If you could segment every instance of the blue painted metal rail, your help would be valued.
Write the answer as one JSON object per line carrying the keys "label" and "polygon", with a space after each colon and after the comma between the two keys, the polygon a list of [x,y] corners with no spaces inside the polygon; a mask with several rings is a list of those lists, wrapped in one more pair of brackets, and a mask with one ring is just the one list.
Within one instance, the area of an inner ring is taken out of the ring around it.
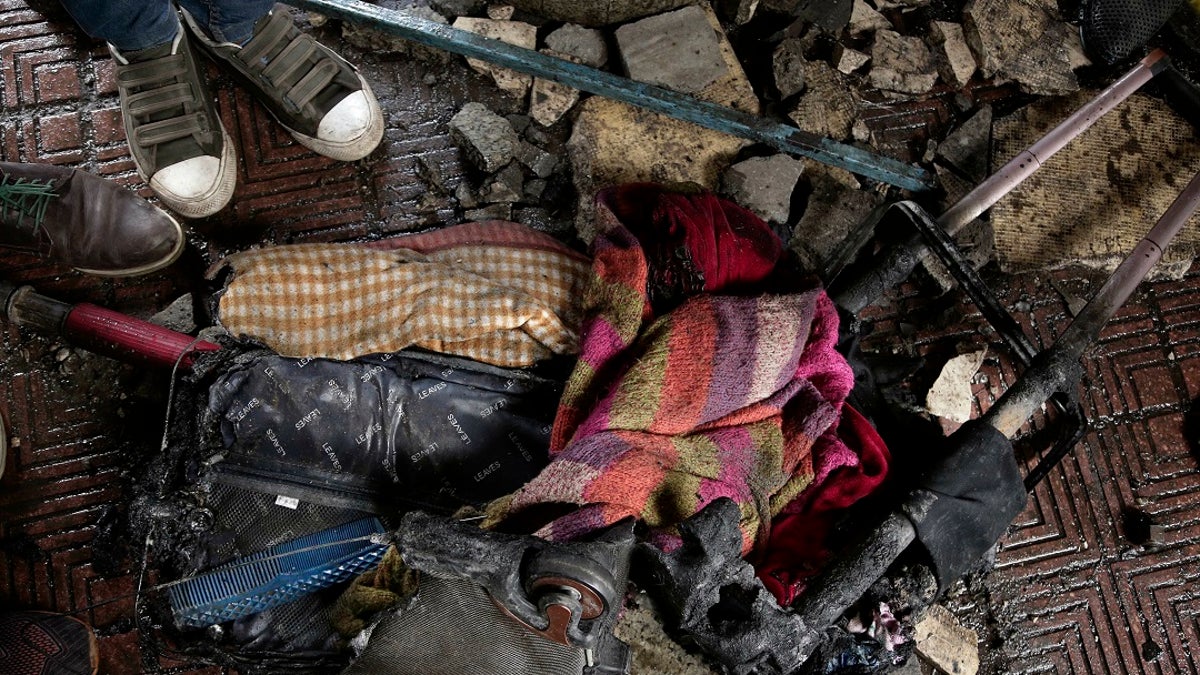
{"label": "blue painted metal rail", "polygon": [[924,169],[807,132],[800,129],[714,103],[509,44],[419,17],[354,0],[290,0],[289,4],[362,25],[409,40],[561,83],[583,91],[620,101],[735,136],[770,145],[785,153],[802,156],[879,181],[913,191],[922,191],[933,187],[932,177]]}

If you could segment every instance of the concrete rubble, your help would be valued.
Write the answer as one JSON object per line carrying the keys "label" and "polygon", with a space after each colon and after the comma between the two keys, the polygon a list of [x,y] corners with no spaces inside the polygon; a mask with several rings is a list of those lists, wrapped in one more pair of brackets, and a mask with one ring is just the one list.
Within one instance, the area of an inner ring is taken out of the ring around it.
{"label": "concrete rubble", "polygon": [[789,38],[782,41],[776,48],[772,56],[772,62],[774,81],[781,99],[788,99],[803,91],[805,87],[805,73],[804,42],[798,38]]}
{"label": "concrete rubble", "polygon": [[926,395],[925,406],[929,413],[954,426],[960,425],[971,419],[974,400],[972,385],[974,376],[983,362],[987,354],[985,349],[955,356],[945,363],[939,375]]}
{"label": "concrete rubble", "polygon": [[856,0],[801,0],[795,3],[791,12],[797,19],[811,23],[824,32],[831,35],[837,35],[849,25]]}
{"label": "concrete rubble", "polygon": [[[602,187],[633,181],[692,182],[710,189],[717,188],[720,173],[746,144],[745,140],[601,97],[589,97],[577,106],[577,115],[568,145],[571,169],[579,202],[576,214],[576,224],[581,240],[590,241],[593,234],[591,196]],[[721,55],[725,65],[724,74],[697,94],[699,98],[759,115],[760,103],[713,9],[705,4],[704,11],[710,27],[719,38]]]}
{"label": "concrete rubble", "polygon": [[496,21],[512,21],[516,7],[509,5],[489,5],[487,8],[487,15],[489,19]]}
{"label": "concrete rubble", "polygon": [[873,33],[879,30],[889,30],[893,27],[890,21],[879,12],[873,8],[864,0],[854,0],[852,13],[849,19],[849,31],[852,36],[860,36]]}
{"label": "concrete rubble", "polygon": [[1008,0],[972,0],[964,10],[964,33],[978,61],[982,76],[999,80],[1014,80],[1027,94],[1060,95],[1079,90],[1079,84],[1074,72],[1071,55],[1062,46],[1071,42],[1073,29],[1061,20],[1054,0],[1030,0],[1019,2]]}
{"label": "concrete rubble", "polygon": [[917,623],[915,635],[916,645],[916,653],[939,672],[957,675],[974,675],[978,672],[980,663],[979,659],[978,636],[975,631],[961,625],[952,613],[941,605],[933,605],[927,609],[921,620]]}
{"label": "concrete rubble", "polygon": [[793,191],[804,169],[805,162],[783,154],[747,159],[731,166],[722,176],[722,193],[735,202],[747,208],[766,221],[781,224],[789,221]]}
{"label": "concrete rubble", "polygon": [[614,32],[621,60],[626,72],[632,79],[669,88],[684,93],[694,94],[703,90],[725,74],[728,68],[721,54],[719,37],[712,27],[704,10],[694,5],[621,26]]}
{"label": "concrete rubble", "polygon": [[[530,50],[536,48],[537,28],[529,23],[510,21],[498,21],[491,19],[468,17],[458,17],[452,26]],[[524,99],[532,84],[532,76],[490,64],[477,59],[467,59],[467,63],[478,72],[491,76],[499,88],[518,99]]]}
{"label": "concrete rubble", "polygon": [[956,22],[932,21],[930,35],[939,50],[939,68],[943,81],[960,88],[967,84],[976,71],[978,66],[967,42],[962,26]]}
{"label": "concrete rubble", "polygon": [[717,0],[717,5],[719,9],[721,16],[727,20],[737,25],[742,25],[748,23],[754,16],[759,4],[759,0]]}
{"label": "concrete rubble", "polygon": [[[529,106],[530,117],[543,126],[551,126],[560,120],[579,100],[580,92],[570,86],[542,78],[534,78],[531,87]],[[542,49],[540,53],[577,63],[581,61],[574,55],[549,49]]]}
{"label": "concrete rubble", "polygon": [[480,103],[473,102],[465,105],[449,122],[451,137],[474,165],[486,172],[493,173],[507,165],[513,158],[519,146],[519,137],[509,121],[493,112]]}
{"label": "concrete rubble", "polygon": [[604,66],[608,60],[608,50],[603,33],[598,30],[568,23],[558,28],[546,36],[546,47],[555,52],[571,55],[586,65],[598,68]]}
{"label": "concrete rubble", "polygon": [[863,190],[860,182],[849,172],[814,162],[807,162],[801,182],[807,193],[807,206],[793,229],[788,245],[797,255],[803,266],[824,276],[844,251],[844,241],[884,200],[879,193]]}
{"label": "concrete rubble", "polygon": [[921,94],[929,91],[938,79],[937,67],[932,54],[920,38],[903,36],[891,30],[880,30],[875,33],[875,40],[871,53],[872,67],[869,73],[869,80],[872,85],[883,90],[911,94]]}
{"label": "concrete rubble", "polygon": [[475,15],[483,11],[487,4],[485,0],[430,0],[430,5],[438,11],[452,17]]}
{"label": "concrete rubble", "polygon": [[872,57],[865,53],[859,51],[839,44],[835,48],[835,53],[834,60],[838,71],[848,75],[852,74],[865,66],[870,62]]}

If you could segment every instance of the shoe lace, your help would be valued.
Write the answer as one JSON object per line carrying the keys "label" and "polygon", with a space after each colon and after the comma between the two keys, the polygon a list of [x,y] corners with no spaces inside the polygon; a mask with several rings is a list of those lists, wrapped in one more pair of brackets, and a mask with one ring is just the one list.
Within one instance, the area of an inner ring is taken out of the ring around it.
{"label": "shoe lace", "polygon": [[17,224],[31,222],[35,235],[40,231],[50,236],[43,226],[50,199],[58,196],[52,182],[35,179],[13,178],[6,175],[0,175],[0,205],[6,217],[11,213],[15,213]]}

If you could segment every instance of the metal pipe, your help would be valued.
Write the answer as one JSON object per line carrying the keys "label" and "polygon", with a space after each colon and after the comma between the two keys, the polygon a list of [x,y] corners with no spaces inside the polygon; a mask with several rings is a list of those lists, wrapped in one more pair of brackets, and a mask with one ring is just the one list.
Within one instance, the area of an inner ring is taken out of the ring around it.
{"label": "metal pipe", "polygon": [[913,191],[925,191],[933,186],[932,176],[923,169],[767,119],[660,87],[639,82],[415,16],[353,0],[292,0],[289,4],[362,25],[412,41],[564,84],[580,90],[640,107],[724,133],[770,145],[785,153],[799,155],[879,181]]}
{"label": "metal pipe", "polygon": [[1081,374],[1080,360],[1085,349],[1096,339],[1106,323],[1127,300],[1151,269],[1161,258],[1164,249],[1200,207],[1200,174],[1197,174],[1179,195],[1157,223],[1118,267],[1057,340],[986,413],[984,421],[1011,438],[1020,428],[1044,403],[1050,395],[1078,379]]}
{"label": "metal pipe", "polygon": [[[1040,168],[1043,163],[1158,74],[1170,68],[1162,50],[1155,50],[1136,66],[1040,139],[1019,154],[939,217],[936,223],[952,236],[1010,192]],[[915,235],[885,250],[874,268],[858,277],[836,285],[830,292],[837,305],[855,315],[876,300],[882,293],[904,281],[931,251],[922,238]]]}

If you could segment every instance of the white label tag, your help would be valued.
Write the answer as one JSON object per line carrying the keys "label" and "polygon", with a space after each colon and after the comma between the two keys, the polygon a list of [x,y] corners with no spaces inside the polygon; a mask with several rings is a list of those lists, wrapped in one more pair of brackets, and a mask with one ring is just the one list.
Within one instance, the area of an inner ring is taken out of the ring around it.
{"label": "white label tag", "polygon": [[293,510],[297,509],[300,503],[299,499],[282,495],[278,495],[275,501],[275,504]]}

